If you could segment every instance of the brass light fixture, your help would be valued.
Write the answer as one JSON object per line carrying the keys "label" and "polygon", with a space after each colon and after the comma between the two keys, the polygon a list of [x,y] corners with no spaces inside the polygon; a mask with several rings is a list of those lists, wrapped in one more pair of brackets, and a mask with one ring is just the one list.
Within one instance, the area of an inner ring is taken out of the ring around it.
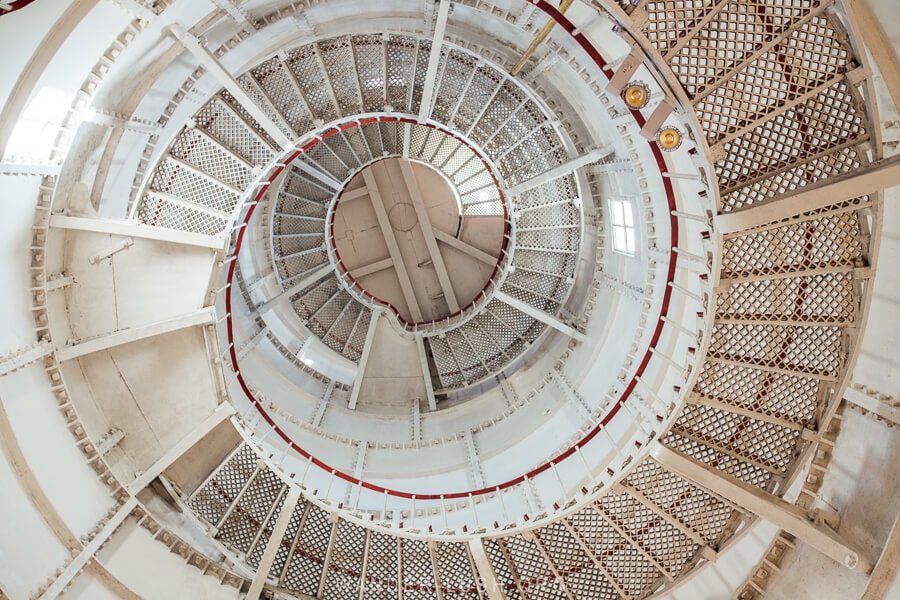
{"label": "brass light fixture", "polygon": [[656,140],[662,149],[668,152],[674,151],[680,147],[682,143],[682,132],[676,127],[668,126],[659,130],[656,136]]}
{"label": "brass light fixture", "polygon": [[644,108],[649,103],[650,97],[650,90],[648,85],[641,81],[635,81],[630,83],[622,92],[622,98],[631,110],[638,110]]}

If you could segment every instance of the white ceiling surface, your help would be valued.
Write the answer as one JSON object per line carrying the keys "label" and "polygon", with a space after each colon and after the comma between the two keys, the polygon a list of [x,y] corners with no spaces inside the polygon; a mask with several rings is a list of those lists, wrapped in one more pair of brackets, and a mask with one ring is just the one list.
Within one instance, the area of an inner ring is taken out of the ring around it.
{"label": "white ceiling surface", "polygon": [[[78,536],[86,535],[112,506],[112,500],[73,443],[39,363],[0,379],[0,398],[25,458],[67,526]],[[879,473],[891,473],[900,456],[897,430],[848,410],[820,499],[843,513],[842,533],[868,550],[880,547],[900,506],[900,483]],[[0,585],[13,598],[26,598],[64,563],[66,553],[33,506],[33,496],[20,484],[7,460],[0,463]],[[98,555],[110,571],[144,598],[237,598],[237,591],[204,577],[129,519]],[[33,340],[27,266],[37,178],[0,177],[6,209],[0,224],[0,307],[4,318],[0,333],[0,355],[21,349]],[[900,397],[900,367],[895,350],[900,331],[897,306],[900,295],[900,272],[893,264],[900,251],[900,213],[897,190],[892,190],[886,202],[881,254],[883,264],[877,273],[871,315],[853,380]],[[164,244],[138,241],[134,248],[115,257],[117,281],[125,284],[119,296],[121,309],[94,305],[91,297],[75,302],[83,311],[96,311],[96,316],[77,320],[87,329],[75,333],[80,337],[183,313],[199,300],[192,292],[174,299],[169,292],[183,289],[191,273],[148,273],[134,261],[144,252],[155,255],[173,251]],[[769,598],[844,600],[858,595],[865,582],[801,545],[771,583]],[[100,2],[89,20],[55,58],[45,76],[58,86],[76,89],[111,37],[120,31],[128,16],[111,2]],[[733,550],[670,596],[676,600],[711,600],[724,598],[741,583],[759,559],[774,531],[764,527],[752,530]],[[28,9],[0,19],[0,45],[5,61],[0,73],[0,95],[5,96],[46,30],[66,3],[59,0],[41,0]],[[160,409],[171,394],[209,393],[212,378],[162,354],[156,369],[134,364],[134,384],[155,387]],[[140,470],[155,454],[154,438],[162,449],[183,434],[163,411],[134,420],[136,431],[125,436],[142,442],[140,455],[122,459],[123,469]],[[100,599],[113,596],[88,572],[77,578],[64,597]],[[884,23],[895,23],[900,1],[874,0],[872,4]],[[65,366],[69,385],[82,385],[78,372],[90,373],[89,360]],[[97,400],[114,402],[127,412],[129,376],[123,370],[120,394]],[[111,265],[85,267],[84,278],[106,277]],[[172,333],[185,348],[202,342],[189,332]],[[73,234],[76,244],[98,245],[93,234]],[[105,387],[111,374],[89,374],[83,385],[90,385],[91,377]],[[146,290],[135,286],[147,278],[160,277],[157,284]],[[887,28],[896,48],[900,45],[900,30]],[[185,418],[184,428],[205,416],[202,412]],[[888,598],[900,598],[900,584],[896,583]],[[116,350],[127,363],[128,345]],[[197,266],[201,269],[205,253],[197,251]],[[146,340],[135,344],[153,345],[161,340]],[[164,303],[151,302],[152,298],[166,298]],[[142,273],[129,282],[129,273]],[[80,415],[88,426],[90,415]],[[103,422],[92,424],[101,432]],[[77,286],[71,298],[78,299]]]}

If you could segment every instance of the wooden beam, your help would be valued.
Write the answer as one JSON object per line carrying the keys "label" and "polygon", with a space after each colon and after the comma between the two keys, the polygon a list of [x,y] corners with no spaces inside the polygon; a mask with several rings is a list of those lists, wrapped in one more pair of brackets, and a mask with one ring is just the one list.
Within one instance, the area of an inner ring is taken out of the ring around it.
{"label": "wooden beam", "polygon": [[671,471],[720,497],[724,498],[745,510],[774,524],[844,566],[858,572],[869,573],[872,567],[871,561],[859,550],[851,546],[833,530],[810,520],[805,510],[770,494],[763,490],[687,457],[657,442],[651,454],[657,462]]}
{"label": "wooden beam", "polygon": [[386,258],[354,269],[349,272],[357,280],[361,278],[392,267],[394,261],[390,258]]}
{"label": "wooden beam", "polygon": [[889,591],[897,575],[897,569],[900,564],[900,514],[894,522],[890,533],[880,556],[872,572],[863,594],[859,600],[886,600]]}

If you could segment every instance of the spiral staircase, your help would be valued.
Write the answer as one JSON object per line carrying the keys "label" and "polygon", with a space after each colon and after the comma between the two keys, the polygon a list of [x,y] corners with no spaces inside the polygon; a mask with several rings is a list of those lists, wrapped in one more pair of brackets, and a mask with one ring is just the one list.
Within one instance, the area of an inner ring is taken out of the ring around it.
{"label": "spiral staircase", "polygon": [[[368,6],[349,24],[346,2],[321,0],[275,7],[249,1],[240,34],[227,38],[212,30],[205,46],[177,24],[165,32],[184,46],[202,100],[175,102],[165,144],[149,145],[128,212],[143,230],[175,230],[220,243],[204,306],[215,306],[216,318],[205,330],[218,393],[234,406],[232,444],[211,444],[203,478],[159,473],[154,488],[209,540],[234,572],[263,583],[270,598],[560,600],[664,598],[728,554],[758,522],[758,512],[698,480],[698,467],[755,496],[779,499],[787,493],[798,508],[811,510],[834,446],[842,392],[856,359],[869,305],[881,210],[879,191],[753,221],[754,210],[882,159],[871,103],[873,80],[845,5],[822,2],[578,2],[574,16],[547,3],[467,0],[429,4],[397,2],[417,15],[387,34],[365,24],[380,8]],[[435,232],[443,251],[483,256],[465,223],[478,218],[501,222],[502,250],[484,260],[491,277],[470,304],[430,322],[411,320],[356,282],[332,245],[334,205],[355,175],[388,156],[429,164],[457,190],[461,218],[458,232]],[[392,408],[355,403],[379,321],[394,338],[421,345],[428,400]],[[613,194],[634,194],[643,248],[636,258],[623,258],[612,250],[605,200]],[[518,413],[533,420],[535,451],[511,462],[518,440],[488,445]],[[420,486],[379,462],[444,453]],[[629,108],[617,92],[634,76],[636,72],[663,101],[644,109]],[[57,201],[37,223],[44,237],[35,252],[68,234]],[[515,78],[511,64],[545,23],[556,23],[555,32]],[[385,416],[414,432],[411,439],[382,440],[359,424]],[[676,128],[684,142],[668,155],[652,137],[664,123]],[[35,314],[54,314],[44,332],[52,344],[68,309],[38,305]],[[614,325],[617,310],[633,310],[635,329],[624,338]],[[871,559],[842,546],[844,567],[869,570]],[[619,348],[604,380],[594,377],[604,346]],[[241,54],[242,42],[269,33],[268,51]],[[540,423],[572,410],[571,430]],[[302,32],[308,19],[319,20],[312,35],[279,33],[286,23]],[[604,135],[622,136],[622,146],[597,148]],[[47,369],[81,359],[47,355]],[[758,585],[747,583],[739,598],[763,597]],[[88,405],[76,392],[66,397],[79,413]],[[489,42],[475,24],[481,20],[499,36]],[[631,45],[599,40],[612,30]],[[431,34],[450,23],[438,49]]]}

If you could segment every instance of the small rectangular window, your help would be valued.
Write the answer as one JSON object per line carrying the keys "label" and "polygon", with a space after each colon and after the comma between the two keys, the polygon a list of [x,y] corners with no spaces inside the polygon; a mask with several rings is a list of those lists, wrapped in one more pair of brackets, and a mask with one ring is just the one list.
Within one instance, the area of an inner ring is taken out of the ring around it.
{"label": "small rectangular window", "polygon": [[627,200],[609,200],[610,214],[610,218],[613,250],[619,252],[631,255],[635,255],[636,251],[636,232],[634,222],[633,205],[631,201]]}

